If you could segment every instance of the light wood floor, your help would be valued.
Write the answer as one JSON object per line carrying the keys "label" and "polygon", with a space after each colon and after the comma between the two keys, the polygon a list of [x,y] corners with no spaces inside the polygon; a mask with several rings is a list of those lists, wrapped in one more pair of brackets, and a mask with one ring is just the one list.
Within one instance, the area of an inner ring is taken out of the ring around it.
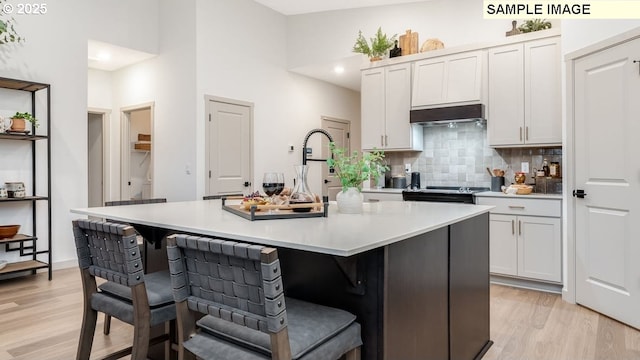
{"label": "light wood floor", "polygon": [[[566,303],[558,295],[491,285],[491,339],[495,342],[483,359],[550,359],[584,360],[597,359],[640,359],[640,332],[583,307]],[[44,274],[0,282],[0,360],[74,360],[81,321],[82,306],[81,287],[78,269],[55,270],[51,283]],[[133,328],[114,319],[110,336],[102,335],[102,318],[100,316],[94,342],[94,352],[96,357],[130,345]]]}

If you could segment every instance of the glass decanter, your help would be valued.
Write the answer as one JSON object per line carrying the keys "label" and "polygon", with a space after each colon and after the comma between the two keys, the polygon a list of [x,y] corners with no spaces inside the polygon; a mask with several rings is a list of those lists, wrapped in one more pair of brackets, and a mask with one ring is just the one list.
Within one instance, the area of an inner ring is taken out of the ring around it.
{"label": "glass decanter", "polygon": [[315,196],[309,189],[307,182],[308,165],[296,165],[294,167],[296,172],[296,176],[295,185],[290,197],[289,203],[292,205],[310,203],[315,203]]}

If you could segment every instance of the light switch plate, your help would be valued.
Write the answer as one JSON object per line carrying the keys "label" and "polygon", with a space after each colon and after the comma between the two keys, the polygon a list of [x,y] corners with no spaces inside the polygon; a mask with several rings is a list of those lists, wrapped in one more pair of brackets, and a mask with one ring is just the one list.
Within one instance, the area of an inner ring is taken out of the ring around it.
{"label": "light switch plate", "polygon": [[529,162],[522,162],[521,165],[521,171],[525,173],[529,173]]}

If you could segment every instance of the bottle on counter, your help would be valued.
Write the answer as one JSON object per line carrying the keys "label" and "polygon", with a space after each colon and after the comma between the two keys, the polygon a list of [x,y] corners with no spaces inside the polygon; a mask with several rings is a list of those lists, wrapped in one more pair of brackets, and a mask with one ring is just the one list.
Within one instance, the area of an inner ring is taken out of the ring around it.
{"label": "bottle on counter", "polygon": [[542,169],[544,173],[544,176],[547,177],[550,175],[550,169],[548,164],[548,160],[546,159],[544,159],[542,165]]}
{"label": "bottle on counter", "polygon": [[561,176],[560,173],[560,167],[559,162],[551,162],[550,165],[550,176],[553,177],[557,178]]}

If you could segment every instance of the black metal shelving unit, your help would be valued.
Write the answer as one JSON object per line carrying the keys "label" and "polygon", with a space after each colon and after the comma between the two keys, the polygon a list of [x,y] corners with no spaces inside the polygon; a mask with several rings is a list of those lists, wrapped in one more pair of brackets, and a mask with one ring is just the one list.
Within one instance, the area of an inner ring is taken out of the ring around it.
{"label": "black metal shelving unit", "polygon": [[[31,93],[31,114],[37,118],[36,109],[36,96],[41,92],[46,92],[46,102],[45,106],[46,118],[46,134],[37,134],[34,127],[30,134],[0,133],[0,141],[10,140],[15,141],[31,141],[32,169],[32,185],[31,194],[23,198],[0,198],[0,206],[11,206],[10,204],[18,202],[30,202],[31,206],[33,234],[18,234],[10,238],[0,239],[0,245],[4,246],[5,252],[19,252],[20,257],[29,259],[9,263],[0,271],[0,275],[27,272],[35,274],[38,269],[48,269],[48,279],[52,280],[52,240],[51,219],[52,209],[50,196],[51,192],[51,116],[50,103],[51,97],[49,84],[0,77],[0,88],[27,92]],[[36,179],[44,174],[38,172],[36,148],[41,143],[46,143],[46,160],[47,194],[43,195],[36,195]],[[45,250],[38,246],[38,212],[35,204],[40,201],[47,201],[47,241],[48,245]],[[46,255],[46,261],[41,259]]]}

